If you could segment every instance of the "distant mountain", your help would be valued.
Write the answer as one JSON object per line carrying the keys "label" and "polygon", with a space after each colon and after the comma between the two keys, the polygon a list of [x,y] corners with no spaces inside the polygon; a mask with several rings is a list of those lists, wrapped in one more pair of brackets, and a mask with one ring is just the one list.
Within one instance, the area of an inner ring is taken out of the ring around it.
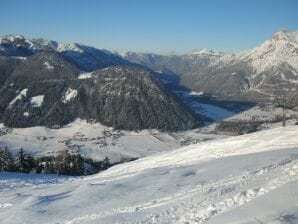
{"label": "distant mountain", "polygon": [[194,89],[212,93],[229,97],[245,96],[254,99],[270,98],[278,92],[282,90],[291,90],[297,88],[298,84],[298,32],[278,31],[273,37],[254,49],[230,55],[228,54],[224,55],[214,62],[203,68],[194,70],[182,75],[182,83],[189,86]]}
{"label": "distant mountain", "polygon": [[257,101],[267,100],[271,98],[280,91],[293,91],[297,90],[298,84],[298,32],[280,31],[273,35],[270,39],[254,49],[234,54],[227,54],[206,49],[196,50],[188,54],[182,55],[160,56],[162,55],[136,53],[128,52],[122,55],[123,58],[133,62],[142,64],[152,69],[176,74],[180,76],[182,85],[186,86],[195,91],[209,93],[225,98],[236,98],[251,99]]}
{"label": "distant mountain", "polygon": [[55,51],[60,53],[74,61],[79,69],[85,71],[92,71],[110,66],[121,65],[131,65],[131,63],[114,54],[88,46],[76,43],[72,44],[65,44],[59,43],[55,41],[43,39],[42,38],[36,39],[28,39],[21,35],[7,35],[0,38],[0,55],[9,56],[22,57],[26,57],[32,55],[37,52],[42,50]]}
{"label": "distant mountain", "polygon": [[98,49],[80,44],[62,44],[58,46],[57,50],[60,52],[64,55],[74,60],[81,70],[88,71],[92,71],[110,66],[121,65],[131,65],[131,63],[114,54],[110,54],[105,51],[99,50]]}
{"label": "distant mountain", "polygon": [[167,55],[169,56],[147,53],[124,52],[124,53],[118,55],[129,61],[143,65],[157,71],[171,74],[171,73],[179,75],[185,74],[193,70],[199,69],[213,63],[219,59],[223,54],[208,54],[204,53],[194,52],[190,54],[182,55]]}

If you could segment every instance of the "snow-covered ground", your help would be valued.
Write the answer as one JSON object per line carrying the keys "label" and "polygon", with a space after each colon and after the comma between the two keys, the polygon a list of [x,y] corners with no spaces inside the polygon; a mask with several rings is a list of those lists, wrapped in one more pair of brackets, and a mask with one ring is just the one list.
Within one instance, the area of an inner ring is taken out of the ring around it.
{"label": "snow-covered ground", "polygon": [[78,76],[78,79],[87,79],[92,77],[92,72],[89,73],[83,72]]}
{"label": "snow-covered ground", "polygon": [[89,157],[95,160],[101,160],[108,156],[112,162],[120,161],[121,157],[132,158],[147,156],[157,152],[166,151],[186,145],[217,138],[223,138],[227,136],[213,134],[209,132],[208,128],[188,131],[179,133],[163,133],[156,130],[145,130],[137,132],[124,131],[120,130],[114,130],[98,123],[88,123],[84,120],[77,119],[72,123],[61,128],[57,129],[51,129],[44,127],[19,128],[9,129],[0,124],[0,146],[4,147],[6,146],[15,153],[21,146],[33,156],[37,157],[55,155],[56,152],[65,149],[69,149],[73,152],[77,152],[85,157]]}
{"label": "snow-covered ground", "polygon": [[[274,120],[277,116],[281,117],[282,115],[282,108],[273,107],[273,106],[269,104],[262,107],[258,106],[255,106],[238,114],[235,114],[235,115],[228,118],[226,120],[246,120],[265,121],[270,121]],[[286,116],[289,118],[290,117],[297,117],[298,119],[298,111],[291,110],[287,110],[286,112]]]}
{"label": "snow-covered ground", "polygon": [[64,93],[62,98],[62,102],[65,103],[69,102],[69,101],[77,96],[78,92],[78,91],[74,89],[69,88],[67,89],[66,89]]}
{"label": "snow-covered ground", "polygon": [[21,99],[22,97],[27,95],[27,93],[28,89],[24,89],[21,91],[20,92],[10,103],[10,105],[13,105],[16,101]]}
{"label": "snow-covered ground", "polygon": [[225,109],[218,106],[196,102],[192,102],[191,105],[191,107],[194,111],[200,115],[203,115],[215,121],[219,121],[232,117],[236,115],[236,113]]}
{"label": "snow-covered ground", "polygon": [[[215,122],[219,122],[224,120],[229,121],[251,121],[270,122],[274,121],[277,117],[281,117],[282,113],[282,108],[276,107],[273,103],[269,103],[262,105],[256,105],[241,112],[237,112],[227,109],[223,108],[222,106],[215,102],[205,103],[199,102],[197,96],[203,96],[204,94],[203,92],[199,92],[177,91],[173,92],[185,102],[193,111],[199,115],[210,119]],[[294,117],[298,119],[298,110],[297,106],[295,110],[287,110],[286,113],[287,118]],[[234,108],[238,110],[240,108]]]}
{"label": "snow-covered ground", "polygon": [[99,174],[82,178],[69,178],[63,177],[57,179],[53,176],[0,173],[0,222],[7,224],[22,223],[53,223],[57,224],[94,223],[202,223],[216,224],[231,223],[237,224],[280,223],[298,223],[298,126],[289,126],[281,129],[281,127],[240,136],[205,142],[170,151],[157,154],[135,161],[115,166]]}
{"label": "snow-covered ground", "polygon": [[44,62],[45,67],[50,70],[54,69],[54,65],[53,67],[49,62]]}
{"label": "snow-covered ground", "polygon": [[34,107],[40,107],[42,104],[44,100],[44,95],[37,95],[39,96],[35,96],[30,99],[31,106]]}
{"label": "snow-covered ground", "polygon": [[[181,91],[178,93],[189,104],[195,112],[200,114],[215,121],[202,128],[176,133],[165,133],[154,130],[145,130],[137,132],[133,132],[120,130],[114,130],[98,123],[87,123],[86,121],[78,119],[66,126],[56,129],[51,129],[44,127],[18,128],[8,129],[0,125],[0,146],[4,147],[6,146],[15,153],[21,147],[35,157],[55,155],[57,151],[68,149],[85,157],[89,157],[95,160],[101,160],[108,156],[114,162],[120,161],[121,157],[132,158],[147,156],[157,152],[167,151],[187,145],[208,140],[226,138],[228,133],[215,133],[216,126],[221,120],[232,121],[260,121],[263,123],[261,128],[269,128],[281,125],[280,123],[272,123],[277,116],[281,116],[281,108],[275,108],[269,104],[262,107],[258,106],[253,107],[245,111],[238,113],[225,109],[217,105],[200,103],[191,98],[202,93],[189,93]],[[77,91],[70,88],[67,88],[61,99],[65,103],[77,96]],[[43,96],[31,97],[32,106],[39,106],[42,104]],[[294,117],[298,118],[298,111],[288,110],[287,117]],[[26,94],[26,90],[22,90],[19,95]],[[29,112],[25,112],[23,116],[30,116]],[[296,119],[293,119],[287,123],[294,123]],[[229,133],[233,135],[236,133]]]}

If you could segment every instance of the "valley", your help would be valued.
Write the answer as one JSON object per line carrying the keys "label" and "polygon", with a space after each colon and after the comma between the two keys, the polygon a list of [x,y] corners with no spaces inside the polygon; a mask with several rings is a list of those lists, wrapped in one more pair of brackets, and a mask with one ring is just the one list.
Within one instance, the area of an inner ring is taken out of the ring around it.
{"label": "valley", "polygon": [[101,49],[78,43],[62,43],[41,38],[29,38],[18,34],[2,36],[0,42],[0,224],[36,223],[63,224],[95,223],[192,224],[231,224],[254,224],[265,223],[292,224],[298,221],[297,197],[298,171],[298,35],[297,31],[280,30],[255,48],[235,53],[228,53],[205,49],[198,49],[185,54],[160,55],[155,53],[125,52]]}

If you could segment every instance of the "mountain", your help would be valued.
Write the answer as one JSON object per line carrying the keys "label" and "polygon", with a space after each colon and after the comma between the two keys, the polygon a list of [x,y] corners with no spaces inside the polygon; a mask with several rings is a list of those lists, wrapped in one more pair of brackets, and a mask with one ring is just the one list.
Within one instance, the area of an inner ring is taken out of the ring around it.
{"label": "mountain", "polygon": [[40,38],[36,39],[28,39],[21,35],[17,34],[18,35],[6,35],[0,38],[0,55],[20,57],[26,57],[32,55],[37,52],[42,50],[55,51],[74,61],[80,70],[86,71],[90,71],[116,65],[131,65],[131,63],[114,54],[108,53],[106,51],[97,49],[96,48],[77,43],[71,44],[65,44],[50,40]]}
{"label": "mountain", "polygon": [[169,56],[146,53],[125,52],[119,55],[123,57],[123,58],[132,62],[140,64],[150,68],[153,70],[165,73],[181,75],[193,70],[199,69],[213,63],[219,59],[222,55],[222,53],[214,53],[210,54],[197,50],[192,53],[184,55],[167,55]]}
{"label": "mountain", "polygon": [[40,125],[51,127],[59,127],[72,121],[76,118],[81,118],[89,120],[95,120],[109,126],[120,129],[137,130],[147,128],[154,128],[166,131],[183,130],[197,126],[199,120],[197,115],[193,115],[181,101],[170,93],[157,78],[157,74],[107,51],[98,49],[80,44],[61,44],[57,42],[44,39],[28,39],[21,35],[5,35],[0,40],[0,121],[11,127],[26,127]]}
{"label": "mountain", "polygon": [[[95,114],[102,123],[122,129],[133,129],[156,128],[162,130],[183,130],[191,128],[196,125],[196,120],[195,116],[191,114],[179,100],[171,94],[155,76],[150,70],[132,66],[126,67],[115,66],[100,70],[91,74],[95,81],[91,84],[93,88],[89,88],[90,84],[84,86],[85,95],[90,96],[89,101],[83,101],[88,105],[92,105],[96,104],[96,108],[87,106],[86,109],[91,108],[97,110]],[[91,115],[95,111],[90,111]]]}
{"label": "mountain", "polygon": [[147,69],[135,66],[112,66],[89,73],[82,73],[74,61],[58,51],[52,50],[40,50],[32,55],[20,60],[5,56],[0,56],[4,61],[3,66],[8,60],[13,60],[10,64],[15,66],[6,68],[7,66],[0,67],[3,71],[2,86],[0,90],[0,121],[10,127],[28,127],[41,125],[51,127],[58,127],[67,124],[77,118],[81,118],[89,120],[95,120],[109,126],[119,129],[138,130],[148,128],[153,128],[168,131],[183,130],[194,127],[198,124],[198,117],[192,114],[181,101],[170,93],[157,78],[155,73]]}
{"label": "mountain", "polygon": [[189,88],[194,91],[208,93],[225,98],[234,98],[251,99],[257,101],[268,100],[283,91],[296,91],[298,84],[298,32],[279,31],[261,45],[253,49],[234,54],[227,54],[205,49],[196,50],[189,54],[164,56],[152,54],[141,54],[128,52],[122,55],[122,57],[133,62],[142,64],[152,69],[176,74],[180,76],[181,80],[181,84]]}
{"label": "mountain", "polygon": [[32,55],[35,50],[35,47],[34,47],[32,42],[26,39],[21,35],[6,35],[0,38],[0,55],[11,56],[16,56],[23,57],[27,56]]}
{"label": "mountain", "polygon": [[[10,224],[29,223],[33,224],[46,223],[92,224],[97,223],[111,224],[116,223],[141,223],[145,224],[170,223],[226,224],[231,223],[279,223],[288,224],[297,223],[298,206],[298,159],[297,155],[298,145],[298,129],[294,126],[276,128],[269,130],[196,144],[186,147],[152,155],[135,161],[114,166],[103,172],[87,177],[73,177],[39,174],[1,173],[0,210],[0,218],[3,223]],[[13,219],[10,214],[17,214]]]}
{"label": "mountain", "polygon": [[99,50],[95,48],[75,43],[77,44],[62,44],[58,46],[57,50],[63,54],[64,55],[72,59],[78,65],[81,70],[88,71],[92,71],[110,66],[121,65],[131,65],[131,63],[114,54],[107,53],[106,51]]}
{"label": "mountain", "polygon": [[214,62],[203,68],[194,70],[182,75],[182,83],[194,89],[212,93],[220,96],[233,97],[241,96],[259,100],[265,98],[269,98],[277,94],[281,91],[296,89],[298,85],[298,32],[278,31],[273,37],[254,49],[230,55],[231,54],[224,55]]}

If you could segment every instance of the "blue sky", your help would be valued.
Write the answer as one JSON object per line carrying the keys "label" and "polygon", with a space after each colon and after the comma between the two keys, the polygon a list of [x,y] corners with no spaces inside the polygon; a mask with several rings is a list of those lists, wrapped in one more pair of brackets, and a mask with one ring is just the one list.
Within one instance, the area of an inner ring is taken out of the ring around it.
{"label": "blue sky", "polygon": [[222,51],[235,52],[253,47],[263,42],[279,29],[298,30],[298,0],[0,0],[0,35],[11,33],[20,33],[29,37],[42,37],[63,42],[76,42],[83,43],[100,48],[104,48],[112,50],[129,50],[146,52],[165,53],[173,52],[184,53],[199,48],[209,48]]}

